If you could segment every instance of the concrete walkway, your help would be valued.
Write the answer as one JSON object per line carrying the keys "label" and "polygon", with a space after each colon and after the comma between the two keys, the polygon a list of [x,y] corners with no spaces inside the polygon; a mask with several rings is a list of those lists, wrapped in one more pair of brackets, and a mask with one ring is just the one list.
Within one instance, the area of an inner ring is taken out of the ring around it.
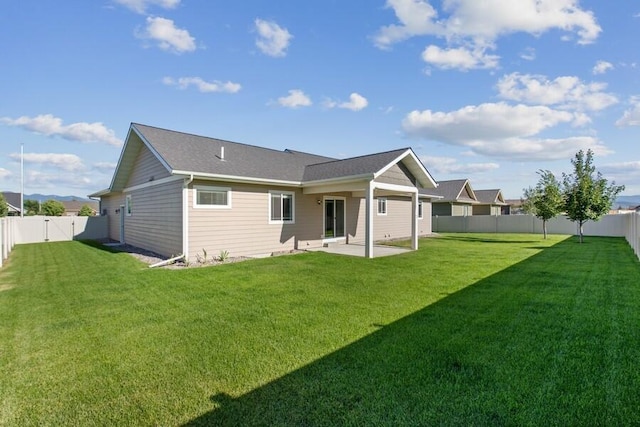
{"label": "concrete walkway", "polygon": [[[318,251],[343,255],[365,257],[365,244],[339,244],[325,247],[305,249],[308,251]],[[413,251],[410,249],[390,246],[378,245],[374,245],[373,250],[373,254],[374,258],[386,256],[396,255]]]}

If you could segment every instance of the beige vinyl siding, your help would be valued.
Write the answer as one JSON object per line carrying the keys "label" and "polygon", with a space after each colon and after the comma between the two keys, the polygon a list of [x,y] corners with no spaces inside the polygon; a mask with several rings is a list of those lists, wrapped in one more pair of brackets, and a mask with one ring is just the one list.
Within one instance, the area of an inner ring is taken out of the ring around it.
{"label": "beige vinyl siding", "polygon": [[[333,193],[331,194],[325,194],[303,195],[300,204],[300,215],[296,214],[296,227],[298,238],[298,249],[306,249],[321,246],[324,232],[324,211],[325,207],[324,202],[324,198],[345,198],[346,212],[349,216],[349,210],[348,202],[350,193]],[[348,217],[345,220],[345,233],[349,233],[350,221]]]}
{"label": "beige vinyl siding", "polygon": [[451,216],[468,216],[472,215],[472,206],[467,204],[452,204],[452,211]]}
{"label": "beige vinyl siding", "polygon": [[[189,258],[195,258],[196,254],[203,255],[203,248],[210,256],[217,256],[222,251],[227,251],[231,257],[271,253],[296,249],[297,240],[318,240],[322,231],[322,206],[317,204],[315,196],[305,196],[300,189],[272,186],[234,184],[214,182],[196,181],[193,185],[215,186],[232,188],[232,203],[230,209],[209,209],[193,207],[193,190],[189,189]],[[269,198],[272,190],[294,193],[294,223],[270,223]]]}
{"label": "beige vinyl siding", "polygon": [[120,205],[124,205],[124,195],[120,194],[113,194],[101,198],[101,209],[107,213],[108,233],[109,238],[116,241],[120,241],[120,213],[115,211],[120,209]]}
{"label": "beige vinyl siding", "polygon": [[411,173],[406,169],[402,163],[399,163],[394,165],[390,168],[382,175],[378,177],[375,181],[378,182],[399,185],[410,186],[414,186],[415,179]]}
{"label": "beige vinyl siding", "polygon": [[183,181],[179,180],[151,186],[128,193],[131,194],[132,212],[130,216],[125,215],[125,243],[153,251],[167,257],[182,254],[182,189]]}
{"label": "beige vinyl siding", "polygon": [[142,184],[170,176],[170,173],[160,162],[147,147],[143,145],[138,154],[131,169],[131,175],[128,180],[126,187],[130,187]]}
{"label": "beige vinyl siding", "polygon": [[[380,241],[394,239],[411,238],[412,204],[410,197],[387,197],[387,215],[377,215],[375,208],[374,210],[373,227],[374,241]],[[349,243],[363,243],[365,239],[366,215],[366,202],[364,198],[359,199],[353,199],[350,204],[351,209],[354,220],[357,218],[357,227],[353,227],[354,232],[349,234]],[[418,231],[419,235],[426,235],[431,234],[431,203],[423,200],[423,219],[418,219]],[[374,206],[377,206],[377,197],[374,201]]]}

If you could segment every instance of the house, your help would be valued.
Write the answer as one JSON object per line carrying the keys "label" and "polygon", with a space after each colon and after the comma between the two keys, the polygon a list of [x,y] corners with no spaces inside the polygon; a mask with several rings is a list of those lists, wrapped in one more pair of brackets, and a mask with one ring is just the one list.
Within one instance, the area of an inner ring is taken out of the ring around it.
{"label": "house", "polygon": [[93,201],[68,200],[70,201],[61,201],[65,208],[64,216],[77,216],[83,206],[88,205],[92,212],[92,215],[96,215],[99,206],[97,202]]}
{"label": "house", "polygon": [[472,211],[473,215],[488,215],[495,216],[503,214],[503,208],[510,206],[506,203],[504,198],[500,189],[490,189],[488,190],[477,190],[474,192],[479,204],[473,205]]}
{"label": "house", "polygon": [[100,213],[108,217],[110,238],[168,256],[184,254],[189,260],[205,251],[212,255],[226,250],[231,256],[244,256],[318,247],[330,243],[364,243],[364,256],[373,257],[373,241],[410,236],[414,250],[418,245],[418,236],[431,233],[431,198],[426,190],[435,189],[436,183],[412,150],[407,148],[340,160],[291,150],[280,151],[132,123],[109,188],[91,195],[100,199]]}
{"label": "house", "polygon": [[468,179],[459,179],[457,180],[439,181],[438,186],[433,193],[437,198],[432,198],[432,216],[471,216],[473,213],[473,206],[479,203],[475,193],[470,184]]}
{"label": "house", "polygon": [[509,215],[514,215],[525,214],[523,207],[524,200],[520,199],[507,199],[506,198],[505,203],[507,203],[509,211]]}
{"label": "house", "polygon": [[8,216],[20,216],[21,212],[21,194],[13,192],[3,192],[4,199],[7,203],[8,207]]}

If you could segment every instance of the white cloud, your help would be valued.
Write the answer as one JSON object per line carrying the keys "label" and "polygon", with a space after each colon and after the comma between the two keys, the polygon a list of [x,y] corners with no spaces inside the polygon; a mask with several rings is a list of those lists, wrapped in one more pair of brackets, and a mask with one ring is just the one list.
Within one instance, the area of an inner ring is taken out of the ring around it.
{"label": "white cloud", "polygon": [[336,108],[348,109],[352,111],[360,111],[368,106],[368,100],[360,94],[354,92],[350,94],[350,100],[346,102],[339,102],[328,99],[323,102],[323,105],[327,108]]}
{"label": "white cloud", "polygon": [[12,174],[13,173],[8,170],[0,167],[0,179],[4,179],[10,177]]}
{"label": "white cloud", "polygon": [[[24,164],[34,164],[40,167],[50,167],[69,172],[85,171],[85,167],[81,159],[77,155],[71,154],[43,153],[24,153]],[[17,161],[20,161],[22,155],[18,153],[12,153],[9,157]]]}
{"label": "white cloud", "polygon": [[576,115],[566,111],[556,110],[543,106],[510,105],[503,103],[488,103],[475,106],[468,106],[452,112],[413,111],[406,116],[402,123],[403,129],[408,136],[421,139],[440,141],[451,145],[467,147],[476,154],[529,161],[571,157],[579,149],[592,148],[596,154],[606,154],[610,152],[600,141],[593,137],[583,136],[554,139],[537,137],[540,133],[555,126],[574,122]]}
{"label": "white cloud", "polygon": [[486,54],[486,50],[478,48],[472,50],[464,47],[443,49],[434,45],[427,46],[422,54],[422,59],[428,63],[442,69],[459,69],[464,71],[472,69],[480,69],[495,68],[498,66],[499,56]]}
{"label": "white cloud", "polygon": [[640,126],[640,97],[631,97],[630,101],[631,107],[625,111],[622,117],[615,122],[616,126]]}
{"label": "white cloud", "polygon": [[151,6],[155,6],[160,7],[166,9],[171,9],[175,8],[180,4],[181,0],[115,0],[115,2],[124,6],[138,13],[142,14],[146,12],[147,8]]}
{"label": "white cloud", "polygon": [[624,174],[635,175],[640,175],[640,161],[627,161],[629,162],[610,163],[604,165],[598,169],[603,173],[611,174],[612,173]]}
{"label": "white cloud", "polygon": [[403,122],[403,128],[408,134],[447,142],[454,142],[471,141],[477,139],[498,139],[516,136],[531,136],[560,123],[573,121],[573,115],[569,112],[554,110],[544,106],[509,105],[505,103],[487,103],[476,106],[468,106],[452,112],[433,112],[429,110],[410,112]]}
{"label": "white cloud", "polygon": [[255,27],[259,37],[256,40],[256,46],[266,55],[274,57],[284,57],[287,49],[293,36],[289,33],[287,29],[281,27],[274,22],[259,19],[255,19]]}
{"label": "white cloud", "polygon": [[529,47],[525,49],[520,53],[520,57],[525,60],[530,61],[532,61],[536,59],[536,52],[534,48]]}
{"label": "white cloud", "polygon": [[80,122],[67,125],[62,125],[62,119],[55,117],[49,114],[32,117],[22,116],[16,119],[6,118],[8,117],[0,118],[0,121],[8,125],[23,128],[23,129],[48,136],[59,136],[67,140],[83,142],[101,142],[116,146],[122,146],[122,141],[116,137],[114,131],[105,127],[103,123],[97,122],[92,123]]}
{"label": "white cloud", "polygon": [[153,40],[157,42],[158,46],[162,49],[170,52],[179,54],[196,50],[195,38],[191,36],[187,30],[176,27],[173,20],[160,17],[146,17],[147,26],[144,31],[136,34],[139,38]]}
{"label": "white cloud", "polygon": [[[581,8],[578,0],[447,0],[441,2],[442,8],[440,16],[429,0],[387,0],[386,6],[395,12],[398,23],[381,27],[373,37],[373,42],[378,48],[385,49],[389,48],[395,43],[417,36],[435,36],[445,39],[448,45],[447,49],[435,50],[433,46],[428,53],[436,58],[443,58],[443,52],[450,53],[451,57],[444,63],[485,64],[481,67],[447,67],[464,69],[479,68],[492,68],[499,58],[492,55],[485,55],[483,51],[489,48],[494,49],[495,41],[501,36],[522,32],[537,36],[551,30],[561,30],[577,36],[579,44],[588,44],[594,42],[601,30],[592,12]],[[483,54],[468,55],[478,50]]]}
{"label": "white cloud", "polygon": [[562,76],[550,81],[546,76],[512,73],[502,77],[497,84],[499,96],[504,99],[532,104],[555,105],[563,109],[599,111],[619,102],[614,95],[604,92],[607,86],[605,83],[584,83],[576,76]]}
{"label": "white cloud", "polygon": [[394,24],[382,27],[374,37],[374,44],[378,47],[384,49],[395,43],[415,36],[426,35],[434,35],[439,34],[442,30],[439,24],[434,21],[437,16],[437,11],[430,5],[428,1],[418,0],[387,0],[386,7],[393,9],[400,24]]}
{"label": "white cloud", "polygon": [[301,90],[298,89],[288,90],[289,95],[287,96],[278,98],[277,103],[283,107],[292,108],[304,107],[312,105],[311,99]]}
{"label": "white cloud", "polygon": [[491,162],[483,163],[460,163],[457,159],[449,157],[420,156],[420,160],[422,161],[429,171],[442,174],[459,174],[463,175],[489,172],[499,168],[499,164]]}
{"label": "white cloud", "polygon": [[107,172],[113,172],[117,166],[117,163],[107,162],[99,162],[92,165],[93,167],[94,168],[100,171]]}
{"label": "white cloud", "polygon": [[27,170],[25,173],[25,186],[32,188],[37,188],[58,189],[62,187],[81,189],[87,191],[95,191],[96,186],[93,182],[90,176],[79,174],[76,172],[58,172],[52,173],[35,170]]}
{"label": "white cloud", "polygon": [[612,63],[605,61],[598,61],[594,67],[593,66],[592,73],[595,75],[603,74],[610,70],[614,69],[614,67]]}
{"label": "white cloud", "polygon": [[199,77],[181,77],[177,79],[170,77],[164,77],[162,81],[165,85],[176,86],[181,89],[185,89],[191,86],[195,86],[200,92],[207,93],[217,92],[234,93],[238,92],[241,88],[240,84],[228,81],[226,82],[214,81],[208,82]]}

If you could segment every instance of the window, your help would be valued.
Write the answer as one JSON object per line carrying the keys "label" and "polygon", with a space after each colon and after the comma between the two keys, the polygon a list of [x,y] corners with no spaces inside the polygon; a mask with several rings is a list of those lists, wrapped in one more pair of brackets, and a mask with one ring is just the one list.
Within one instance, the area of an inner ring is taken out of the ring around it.
{"label": "window", "polygon": [[288,192],[271,191],[269,200],[270,222],[275,223],[294,223],[294,193]]}
{"label": "window", "polygon": [[231,208],[231,189],[224,187],[198,186],[194,186],[194,208]]}
{"label": "window", "polygon": [[378,212],[377,210],[378,215],[386,215],[387,213],[387,199],[385,198],[378,198]]}
{"label": "window", "polygon": [[127,216],[131,216],[132,214],[132,197],[131,195],[127,195],[125,201],[125,211]]}
{"label": "window", "polygon": [[421,219],[423,218],[423,203],[422,201],[418,201],[418,218]]}

